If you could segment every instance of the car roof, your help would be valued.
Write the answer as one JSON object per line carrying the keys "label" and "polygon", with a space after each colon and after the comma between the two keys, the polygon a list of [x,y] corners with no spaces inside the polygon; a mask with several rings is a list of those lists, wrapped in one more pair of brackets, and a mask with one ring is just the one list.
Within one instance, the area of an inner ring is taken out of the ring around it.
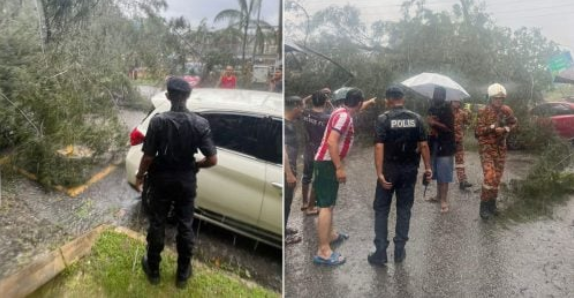
{"label": "car roof", "polygon": [[[283,112],[283,98],[281,94],[272,92],[236,89],[224,89],[198,88],[193,90],[187,102],[187,108],[191,111],[201,112],[204,111],[211,111],[253,113],[281,117]],[[170,104],[165,95],[165,90],[152,97],[151,100],[155,108]]]}

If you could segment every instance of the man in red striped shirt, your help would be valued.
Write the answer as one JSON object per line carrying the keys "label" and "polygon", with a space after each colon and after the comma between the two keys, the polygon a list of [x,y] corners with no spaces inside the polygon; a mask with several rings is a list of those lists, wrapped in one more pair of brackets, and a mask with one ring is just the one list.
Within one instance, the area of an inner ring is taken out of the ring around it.
{"label": "man in red striped shirt", "polygon": [[344,263],[345,259],[341,254],[333,251],[331,245],[336,244],[348,239],[348,235],[341,232],[336,233],[333,228],[332,222],[333,216],[333,208],[336,202],[339,183],[345,183],[346,179],[346,175],[342,161],[347,155],[353,143],[354,129],[352,116],[361,109],[364,98],[362,91],[352,87],[346,94],[343,107],[333,111],[326,127],[324,135],[315,157],[314,174],[316,178],[313,186],[316,192],[317,200],[317,207],[319,207],[319,214],[317,227],[319,244],[317,254],[312,261],[317,264],[332,265],[339,265]]}

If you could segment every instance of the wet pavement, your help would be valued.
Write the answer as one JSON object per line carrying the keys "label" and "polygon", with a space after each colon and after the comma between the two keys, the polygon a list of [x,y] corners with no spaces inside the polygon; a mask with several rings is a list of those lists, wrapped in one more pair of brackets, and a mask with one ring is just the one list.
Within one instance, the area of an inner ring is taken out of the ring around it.
{"label": "wet pavement", "polygon": [[[356,147],[347,161],[347,183],[340,188],[338,203],[335,209],[335,227],[350,234],[350,238],[336,249],[347,258],[347,263],[335,268],[314,265],[311,261],[317,250],[316,231],[316,217],[305,217],[299,210],[301,199],[299,190],[294,201],[289,226],[299,229],[303,238],[302,242],[286,248],[285,281],[285,297],[573,297],[574,289],[574,200],[570,199],[566,205],[555,207],[553,218],[516,223],[499,219],[485,223],[479,218],[478,211],[482,172],[477,154],[472,152],[466,153],[466,167],[470,182],[474,184],[470,191],[459,191],[458,185],[452,184],[449,191],[450,213],[441,214],[439,204],[423,201],[423,185],[417,184],[406,259],[402,264],[394,264],[392,240],[387,252],[390,262],[384,267],[372,267],[367,261],[367,255],[374,250],[374,212],[372,208],[375,186],[373,149]],[[503,182],[525,175],[534,158],[519,152],[510,152]],[[394,204],[389,217],[389,241],[394,235],[395,213]],[[430,186],[426,196],[435,195],[437,189]],[[500,204],[503,208],[510,201],[503,197]]]}
{"label": "wet pavement", "polygon": [[[9,180],[6,174],[2,176],[2,198],[0,206],[0,279],[13,274],[32,260],[36,255],[50,251],[85,232],[101,224],[107,223],[123,225],[145,234],[146,220],[141,211],[141,204],[138,193],[128,185],[123,162],[120,162],[112,173],[75,198],[70,197],[60,192],[46,191],[35,182],[14,174]],[[206,223],[196,221],[194,226],[197,234],[196,256],[199,260],[217,267],[224,268],[279,292],[282,285],[282,255],[281,251]],[[145,112],[125,110],[120,113],[125,123],[127,141],[129,131],[145,117]],[[175,240],[175,227],[170,227],[166,234],[166,243],[174,248]],[[149,95],[155,94],[157,89],[148,88]]]}

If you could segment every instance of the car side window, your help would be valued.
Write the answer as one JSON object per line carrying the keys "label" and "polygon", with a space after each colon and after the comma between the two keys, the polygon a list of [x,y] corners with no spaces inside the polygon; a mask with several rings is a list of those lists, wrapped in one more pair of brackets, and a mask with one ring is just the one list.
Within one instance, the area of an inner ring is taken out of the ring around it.
{"label": "car side window", "polygon": [[200,115],[209,121],[215,145],[219,147],[235,151],[252,156],[256,156],[257,150],[257,142],[258,118],[254,117],[232,114],[214,114],[208,113]]}
{"label": "car side window", "polygon": [[256,157],[269,162],[277,164],[282,164],[282,121],[279,119],[274,119],[270,117],[259,118],[258,133],[257,131],[258,147]]}
{"label": "car side window", "polygon": [[569,105],[561,104],[557,104],[553,106],[553,113],[551,113],[555,116],[560,115],[565,115],[572,114],[573,112]]}
{"label": "car side window", "polygon": [[270,117],[262,117],[246,115],[210,113],[204,113],[200,115],[209,121],[215,145],[219,147],[239,152],[271,163],[282,164],[282,121],[279,119],[274,119]]}

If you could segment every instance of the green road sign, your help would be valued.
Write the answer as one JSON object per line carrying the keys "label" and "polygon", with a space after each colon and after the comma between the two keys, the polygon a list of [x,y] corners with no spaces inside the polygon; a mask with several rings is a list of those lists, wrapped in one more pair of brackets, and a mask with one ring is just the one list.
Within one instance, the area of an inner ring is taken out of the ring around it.
{"label": "green road sign", "polygon": [[570,53],[571,52],[562,52],[562,53],[558,55],[553,57],[549,60],[548,67],[553,75],[555,75],[561,71],[562,71],[568,68],[574,64],[572,57]]}

